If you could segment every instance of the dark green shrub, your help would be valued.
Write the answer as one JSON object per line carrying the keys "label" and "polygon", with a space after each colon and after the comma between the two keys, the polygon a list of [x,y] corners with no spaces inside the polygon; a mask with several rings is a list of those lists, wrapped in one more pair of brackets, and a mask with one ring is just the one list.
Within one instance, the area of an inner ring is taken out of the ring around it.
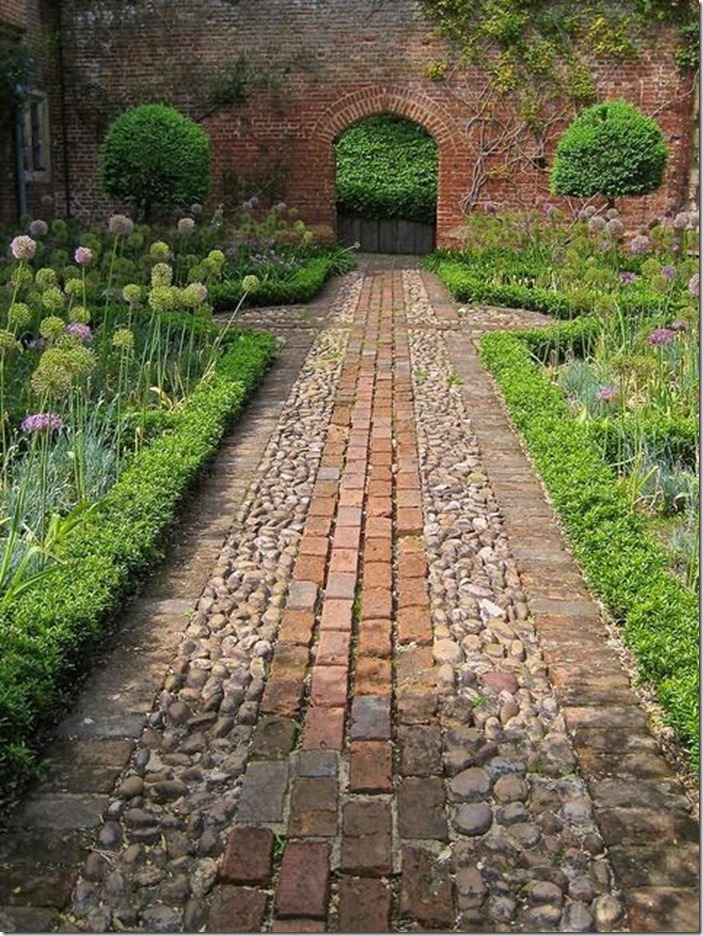
{"label": "dark green shrub", "polygon": [[109,127],[101,149],[100,166],[101,183],[105,193],[122,201],[133,203],[146,219],[154,208],[184,206],[203,201],[208,194],[210,182],[210,138],[200,126],[174,108],[159,104],[151,104],[133,108],[120,115]]}
{"label": "dark green shrub", "polygon": [[667,151],[662,132],[658,124],[624,99],[594,105],[577,116],[562,136],[558,144],[551,173],[551,189],[553,194],[569,196],[590,197],[600,194],[611,200],[618,196],[644,195],[655,191],[661,183],[667,156]]}
{"label": "dark green shrub", "polygon": [[433,223],[435,216],[437,185],[437,147],[435,141],[423,127],[406,118],[387,114],[367,118],[347,130],[337,142],[337,209],[339,213],[372,219],[399,218]]}

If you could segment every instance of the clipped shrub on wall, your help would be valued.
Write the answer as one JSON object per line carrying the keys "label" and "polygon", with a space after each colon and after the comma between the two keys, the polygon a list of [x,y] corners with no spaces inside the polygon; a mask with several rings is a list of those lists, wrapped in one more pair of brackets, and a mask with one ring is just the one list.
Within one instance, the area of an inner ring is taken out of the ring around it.
{"label": "clipped shrub on wall", "polygon": [[390,114],[383,114],[367,118],[346,130],[337,143],[337,213],[372,219],[398,218],[432,223],[435,217],[437,190],[437,146],[430,134],[421,126],[406,118]]}
{"label": "clipped shrub on wall", "polygon": [[653,192],[660,186],[667,157],[667,151],[662,132],[656,121],[642,114],[635,106],[624,100],[614,100],[589,107],[574,119],[559,141],[551,174],[551,191],[555,195],[586,197],[601,195],[612,201],[615,197],[643,195]]}
{"label": "clipped shrub on wall", "polygon": [[120,201],[132,203],[140,214],[148,221],[155,207],[180,207],[205,200],[210,186],[210,141],[208,135],[198,124],[175,109],[161,104],[150,104],[129,109],[119,116],[109,127],[101,149],[100,162],[100,177],[104,192]]}

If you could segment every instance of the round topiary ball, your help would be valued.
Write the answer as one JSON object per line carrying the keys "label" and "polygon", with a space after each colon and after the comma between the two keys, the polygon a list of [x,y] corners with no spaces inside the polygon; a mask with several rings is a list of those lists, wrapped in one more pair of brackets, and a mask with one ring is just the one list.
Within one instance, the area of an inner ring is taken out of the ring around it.
{"label": "round topiary ball", "polygon": [[631,196],[651,193],[660,186],[667,157],[667,150],[661,129],[655,121],[641,113],[635,106],[624,100],[614,100],[589,107],[576,117],[559,140],[551,173],[551,190],[553,194],[586,197],[601,195],[611,200],[618,196]]}
{"label": "round topiary ball", "polygon": [[102,145],[100,157],[100,175],[103,192],[123,202],[132,202],[147,220],[155,207],[177,207],[203,201],[207,196],[210,184],[210,139],[198,124],[174,108],[159,104],[150,104],[135,107],[124,112],[110,125]]}

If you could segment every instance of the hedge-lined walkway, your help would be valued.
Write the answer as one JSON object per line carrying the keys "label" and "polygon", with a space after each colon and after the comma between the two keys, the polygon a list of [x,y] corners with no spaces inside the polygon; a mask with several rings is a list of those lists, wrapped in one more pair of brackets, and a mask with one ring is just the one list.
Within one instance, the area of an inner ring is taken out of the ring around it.
{"label": "hedge-lined walkway", "polygon": [[117,651],[61,727],[46,780],[11,817],[11,829],[0,836],[0,930],[254,932],[516,931],[698,931],[698,831],[682,789],[665,763],[541,489],[472,345],[471,335],[485,328],[543,321],[542,317],[490,310],[461,315],[434,279],[397,260],[371,259],[313,312],[266,313],[290,338],[279,367],[228,444],[192,529],[199,548],[183,543],[188,557],[135,605]]}

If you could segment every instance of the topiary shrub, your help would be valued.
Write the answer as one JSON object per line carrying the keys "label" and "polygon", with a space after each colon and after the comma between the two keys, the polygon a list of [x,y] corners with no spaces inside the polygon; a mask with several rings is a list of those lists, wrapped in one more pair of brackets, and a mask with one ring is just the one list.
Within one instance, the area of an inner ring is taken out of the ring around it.
{"label": "topiary shrub", "polygon": [[655,191],[661,183],[667,156],[667,151],[662,132],[658,124],[625,100],[615,100],[592,106],[577,116],[562,136],[558,144],[551,173],[551,190],[553,194],[583,197],[605,196],[611,203],[616,196],[644,195]]}
{"label": "topiary shrub", "polygon": [[101,149],[100,166],[101,185],[105,193],[122,201],[132,203],[147,221],[155,207],[175,207],[203,201],[208,194],[210,182],[210,138],[200,126],[174,108],[159,104],[150,104],[129,109],[119,116],[109,127]]}

